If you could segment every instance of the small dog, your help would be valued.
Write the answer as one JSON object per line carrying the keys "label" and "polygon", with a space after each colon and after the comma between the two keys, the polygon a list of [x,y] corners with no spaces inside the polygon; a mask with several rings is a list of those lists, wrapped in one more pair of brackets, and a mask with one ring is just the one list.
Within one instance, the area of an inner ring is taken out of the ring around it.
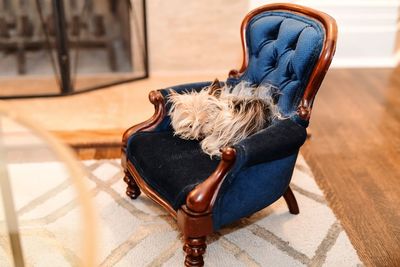
{"label": "small dog", "polygon": [[169,114],[171,118],[171,124],[174,130],[174,134],[186,139],[197,140],[201,140],[200,144],[203,151],[211,157],[221,155],[220,149],[224,147],[234,145],[249,136],[264,128],[268,125],[275,119],[281,119],[282,117],[274,101],[274,95],[276,92],[276,88],[272,86],[267,86],[251,87],[248,83],[242,82],[232,88],[225,86],[221,86],[217,78],[210,86],[205,88],[199,92],[188,92],[185,94],[179,94],[171,90],[171,94],[169,100],[171,107]]}
{"label": "small dog", "polygon": [[220,93],[220,88],[219,81],[215,80],[210,86],[205,88],[199,92],[194,91],[183,94],[179,94],[172,90],[171,89],[169,99],[168,101],[172,103],[169,113],[171,120],[171,124],[174,130],[174,134],[179,136],[184,139],[195,140],[199,140],[204,138],[213,132],[213,126],[212,121],[216,114],[219,114],[221,108],[221,104],[218,100],[218,96]]}

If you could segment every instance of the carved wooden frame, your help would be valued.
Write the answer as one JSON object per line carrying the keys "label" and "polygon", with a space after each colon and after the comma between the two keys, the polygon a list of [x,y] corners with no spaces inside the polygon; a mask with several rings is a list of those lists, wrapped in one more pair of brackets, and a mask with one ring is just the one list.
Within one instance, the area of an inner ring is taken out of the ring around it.
{"label": "carved wooden frame", "polygon": [[[126,194],[134,199],[140,195],[141,189],[150,198],[163,207],[176,219],[185,239],[185,244],[183,248],[186,253],[185,266],[204,266],[203,255],[206,249],[206,236],[213,232],[212,209],[226,174],[234,164],[237,152],[232,148],[225,148],[222,152],[221,160],[215,171],[204,181],[195,187],[187,196],[186,203],[176,212],[170,204],[165,201],[162,197],[145,182],[133,164],[126,159],[127,142],[130,136],[137,132],[154,130],[167,114],[163,95],[158,91],[150,91],[149,100],[155,107],[155,112],[151,118],[126,130],[123,135],[122,146],[122,163],[125,173],[124,180],[128,185]],[[252,11],[244,19],[241,26],[241,36],[243,52],[243,61],[240,69],[229,71],[229,77],[239,77],[246,69],[248,64],[247,49],[245,42],[245,30],[250,19],[263,11],[282,10],[297,13],[311,17],[323,24],[326,32],[323,49],[312,73],[297,111],[300,117],[306,120],[310,118],[312,103],[330,64],[336,47],[337,29],[335,20],[326,14],[306,7],[292,4],[273,4],[263,6]],[[292,214],[299,214],[299,209],[295,197],[289,186],[283,196]]]}
{"label": "carved wooden frame", "polygon": [[287,11],[307,16],[322,24],[325,31],[325,37],[324,44],[319,59],[312,72],[304,93],[302,98],[298,107],[298,113],[300,117],[306,120],[310,118],[312,106],[315,97],[324,78],[332,60],[336,49],[337,31],[338,33],[336,21],[331,17],[325,13],[306,7],[293,4],[279,3],[262,6],[253,10],[246,16],[242,22],[240,32],[241,30],[241,40],[243,56],[242,64],[240,70],[231,70],[229,73],[229,77],[238,77],[245,71],[248,65],[248,56],[246,42],[246,29],[248,24],[253,17],[265,11]]}

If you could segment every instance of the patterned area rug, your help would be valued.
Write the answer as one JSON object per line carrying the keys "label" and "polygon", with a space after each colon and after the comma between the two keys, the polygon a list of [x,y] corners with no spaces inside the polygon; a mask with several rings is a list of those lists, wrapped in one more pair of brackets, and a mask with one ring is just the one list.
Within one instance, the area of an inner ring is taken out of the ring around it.
{"label": "patterned area rug", "polygon": [[[207,266],[356,266],[362,265],[343,228],[327,204],[321,191],[316,184],[312,174],[304,159],[300,156],[297,162],[291,186],[299,203],[300,215],[292,215],[288,212],[285,202],[281,199],[269,207],[220,231],[209,238],[205,261]],[[182,250],[182,242],[175,221],[143,194],[137,200],[132,201],[126,197],[119,160],[102,160],[98,161],[83,161],[90,174],[88,184],[91,190],[98,217],[99,239],[97,252],[99,266],[182,266],[184,254]],[[79,262],[79,244],[81,235],[78,230],[79,208],[74,200],[75,196],[67,177],[55,176],[59,167],[54,163],[34,163],[34,164],[10,166],[10,173],[22,172],[28,175],[38,170],[46,169],[37,180],[15,179],[11,182],[14,188],[23,188],[24,197],[15,199],[22,231],[22,244],[27,266],[77,266]],[[8,256],[10,254],[4,230],[0,227],[0,266],[12,266]],[[4,228],[4,218],[0,217],[0,224]],[[52,189],[41,190],[43,184]]]}

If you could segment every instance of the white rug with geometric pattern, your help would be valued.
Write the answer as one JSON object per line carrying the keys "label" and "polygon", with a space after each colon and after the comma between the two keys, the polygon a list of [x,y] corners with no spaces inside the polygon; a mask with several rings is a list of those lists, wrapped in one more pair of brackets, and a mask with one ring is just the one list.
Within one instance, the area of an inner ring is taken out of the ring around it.
{"label": "white rug with geometric pattern", "polygon": [[[299,156],[291,185],[300,207],[300,215],[290,215],[283,198],[265,209],[222,230],[208,239],[205,260],[207,266],[362,266],[361,262],[341,225],[327,204],[321,191],[316,184],[312,174],[303,157]],[[134,202],[125,196],[125,184],[118,160],[83,161],[90,174],[88,184],[91,190],[98,220],[98,237],[97,261],[99,266],[182,266],[184,257],[181,238],[175,222],[165,211],[157,206],[143,194]],[[15,188],[24,188],[23,197],[16,198],[16,205],[20,222],[22,243],[26,266],[76,266],[80,263],[79,246],[81,235],[78,230],[79,212],[74,193],[66,177],[60,177],[57,163],[32,163],[9,166],[9,172],[31,174],[38,170],[47,170],[38,177],[22,180],[14,179],[11,184]],[[0,266],[11,266],[10,253],[4,228],[4,218],[0,209]],[[43,184],[52,190],[41,190]]]}

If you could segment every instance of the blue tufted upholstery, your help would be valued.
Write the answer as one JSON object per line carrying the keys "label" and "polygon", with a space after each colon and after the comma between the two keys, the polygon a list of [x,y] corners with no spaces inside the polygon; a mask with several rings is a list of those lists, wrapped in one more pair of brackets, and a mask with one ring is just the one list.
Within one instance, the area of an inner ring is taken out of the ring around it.
{"label": "blue tufted upholstery", "polygon": [[240,168],[240,163],[236,165],[234,169],[227,175],[218,196],[213,212],[213,226],[216,230],[239,219],[250,215],[260,210],[273,203],[281,197],[287,188],[291,179],[298,153],[296,150],[294,153],[283,158],[245,168]]}
{"label": "blue tufted upholstery", "polygon": [[[248,67],[238,78],[227,78],[227,85],[234,85],[242,81],[246,81],[253,85],[267,83],[276,86],[280,91],[278,103],[281,112],[290,118],[283,121],[279,121],[235,146],[236,152],[236,160],[233,167],[226,176],[219,192],[212,212],[214,230],[218,230],[224,225],[251,214],[273,203],[284,193],[290,182],[298,152],[305,139],[307,121],[302,121],[295,112],[323,46],[325,31],[319,22],[296,13],[281,11],[265,11],[253,17],[249,22],[246,29],[246,43],[248,55]],[[205,180],[216,165],[216,161],[205,157],[196,141],[179,140],[171,133],[170,119],[167,115],[162,122],[151,132],[136,133],[130,137],[127,149],[127,157],[135,166],[141,176],[151,188],[159,194],[176,210],[184,203],[186,195],[198,184]],[[205,82],[176,86],[172,88],[178,92],[199,90],[210,83]],[[165,89],[160,91],[167,100],[169,91]]]}
{"label": "blue tufted upholstery", "polygon": [[266,83],[271,84],[279,88],[281,95],[278,104],[282,113],[286,115],[291,115],[295,110],[304,91],[307,82],[314,65],[319,56],[321,51],[325,33],[320,24],[314,20],[290,12],[271,11],[260,14],[251,19],[246,30],[246,43],[248,50],[248,56],[249,62],[246,72],[238,79],[229,79],[228,82],[233,85],[243,80],[255,85]]}

